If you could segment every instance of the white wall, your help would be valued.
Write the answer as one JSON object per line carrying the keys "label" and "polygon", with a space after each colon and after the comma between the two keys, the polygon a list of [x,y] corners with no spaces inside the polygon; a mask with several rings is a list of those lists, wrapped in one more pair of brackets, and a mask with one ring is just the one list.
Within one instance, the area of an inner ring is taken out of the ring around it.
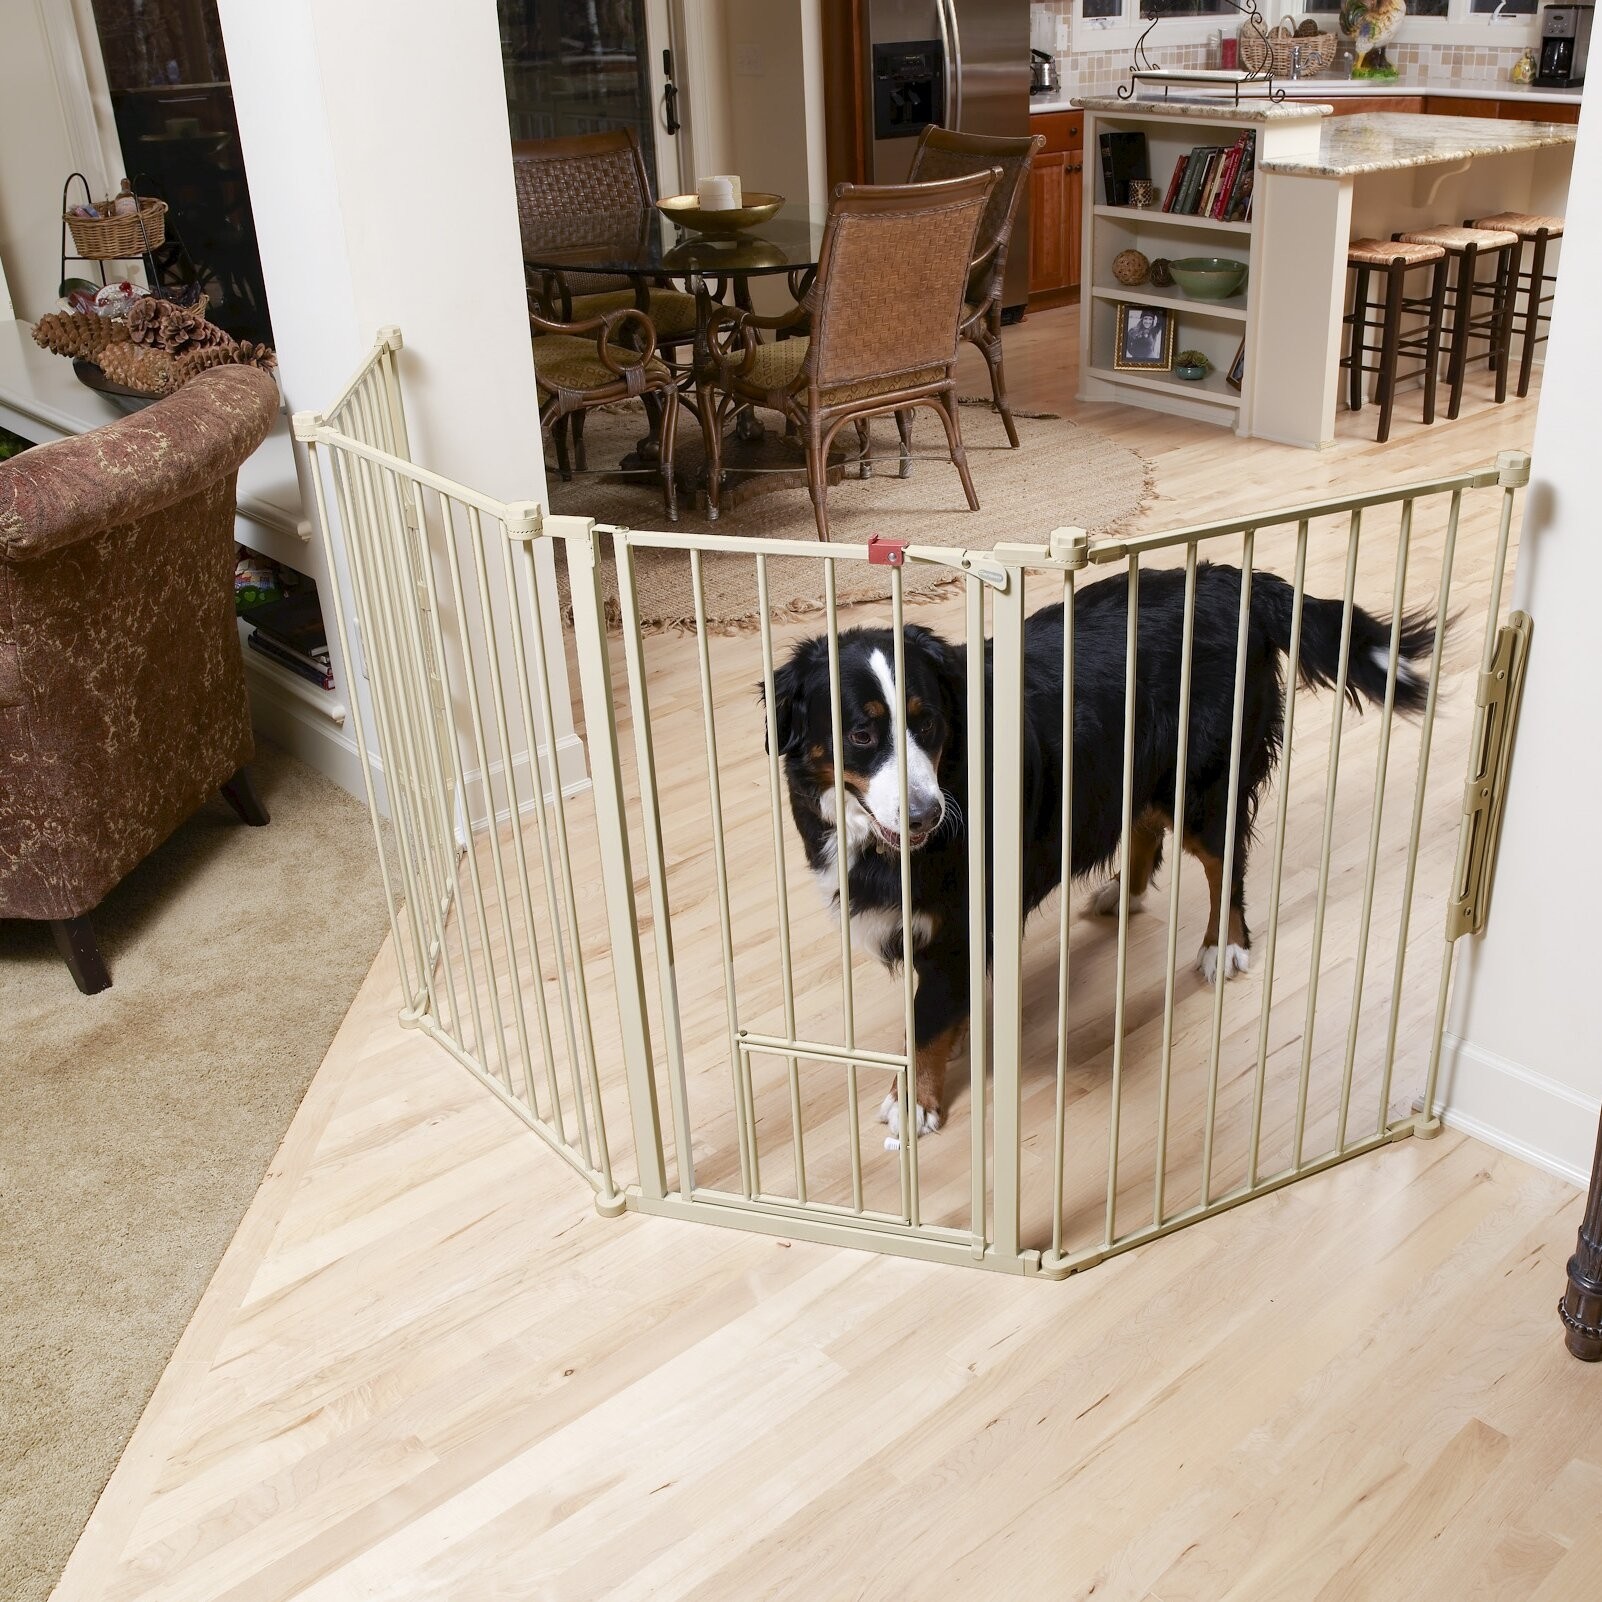
{"label": "white wall", "polygon": [[691,170],[684,174],[686,188],[707,172],[738,171],[747,187],[785,194],[786,198],[823,205],[828,199],[823,107],[821,7],[818,0],[681,0],[676,23],[683,42],[686,93],[693,117]]}
{"label": "white wall", "polygon": [[1602,1094],[1602,859],[1590,838],[1590,825],[1602,812],[1602,706],[1599,701],[1598,614],[1602,607],[1602,522],[1597,517],[1594,467],[1602,426],[1596,375],[1602,371],[1602,308],[1594,291],[1602,264],[1602,216],[1588,198],[1602,193],[1602,109],[1595,96],[1583,105],[1560,278],[1544,374],[1513,604],[1530,612],[1535,627],[1487,933],[1461,951],[1442,1082],[1447,1121],[1580,1182],[1589,1173]]}
{"label": "white wall", "polygon": [[[510,138],[494,0],[457,0],[448,8],[421,0],[219,0],[284,393],[290,410],[321,410],[335,397],[383,325],[399,325],[406,344],[401,366],[413,455],[435,471],[499,498],[545,500],[544,470],[511,167]],[[569,719],[564,664],[557,658],[555,685],[564,779],[581,777],[583,756]],[[548,593],[555,593],[551,553],[539,551]],[[546,625],[556,631],[554,602]]]}

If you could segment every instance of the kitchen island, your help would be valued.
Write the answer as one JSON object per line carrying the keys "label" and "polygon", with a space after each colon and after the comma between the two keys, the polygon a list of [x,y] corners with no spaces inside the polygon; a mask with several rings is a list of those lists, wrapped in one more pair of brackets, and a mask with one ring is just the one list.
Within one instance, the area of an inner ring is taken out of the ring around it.
{"label": "kitchen island", "polygon": [[[1098,177],[1094,205],[1087,196],[1081,397],[1120,400],[1232,424],[1238,434],[1318,449],[1333,442],[1347,277],[1345,248],[1352,237],[1376,237],[1506,209],[1563,214],[1576,128],[1569,124],[1374,112],[1332,119],[1328,105],[1297,102],[1181,100],[1125,101],[1110,97],[1085,97],[1087,168],[1094,173],[1101,131],[1145,132],[1160,198],[1177,155],[1199,144],[1229,144],[1241,129],[1255,133],[1258,154],[1252,219],[1245,224],[1106,205]],[[1133,303],[1169,309],[1179,325],[1178,343],[1207,353],[1216,371],[1199,388],[1168,376],[1115,372],[1110,356],[1117,303]],[[1176,288],[1159,291],[1120,288],[1110,269],[1119,250],[1173,257],[1188,253],[1243,257],[1250,262],[1245,290],[1226,301],[1192,301]],[[1220,380],[1232,332],[1246,343],[1238,391]]]}

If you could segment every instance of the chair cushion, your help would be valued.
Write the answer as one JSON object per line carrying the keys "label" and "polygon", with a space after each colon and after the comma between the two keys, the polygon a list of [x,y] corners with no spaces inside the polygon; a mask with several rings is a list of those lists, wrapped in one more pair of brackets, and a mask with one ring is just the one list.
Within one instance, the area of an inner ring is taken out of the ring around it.
{"label": "chair cushion", "polygon": [[1517,212],[1504,212],[1474,219],[1472,226],[1482,229],[1511,231],[1524,239],[1532,239],[1544,229],[1551,238],[1561,237],[1564,231],[1565,219],[1559,216],[1532,214]]}
{"label": "chair cushion", "polygon": [[[799,384],[810,341],[803,337],[759,345],[750,369],[738,377],[737,386],[744,393],[760,392],[774,396],[791,391]],[[911,373],[861,379],[822,391],[820,397],[823,404],[832,406],[938,381],[946,376],[947,370],[942,364]]]}
{"label": "chair cushion", "polygon": [[1499,249],[1517,244],[1519,239],[1515,233],[1503,230],[1448,226],[1439,226],[1403,233],[1402,242],[1438,245],[1450,252],[1460,252],[1472,246],[1479,250]]}
{"label": "chair cushion", "polygon": [[[602,389],[621,382],[620,375],[610,370],[600,358],[593,338],[568,335],[539,335],[532,339],[537,380],[543,387],[574,392]],[[654,358],[645,366],[647,384],[671,383],[670,371],[660,360]],[[615,345],[610,348],[621,366],[639,366],[639,352]]]}
{"label": "chair cushion", "polygon": [[[648,290],[649,306],[648,314],[660,341],[674,336],[693,334],[696,326],[696,304],[694,296],[682,291],[654,288]],[[612,311],[634,307],[637,301],[632,290],[619,290],[608,293],[577,296],[571,300],[573,320],[581,321]]]}
{"label": "chair cushion", "polygon": [[1349,265],[1376,266],[1388,267],[1399,258],[1411,266],[1441,260],[1447,253],[1441,245],[1403,240],[1393,241],[1366,238],[1349,241],[1347,256]]}

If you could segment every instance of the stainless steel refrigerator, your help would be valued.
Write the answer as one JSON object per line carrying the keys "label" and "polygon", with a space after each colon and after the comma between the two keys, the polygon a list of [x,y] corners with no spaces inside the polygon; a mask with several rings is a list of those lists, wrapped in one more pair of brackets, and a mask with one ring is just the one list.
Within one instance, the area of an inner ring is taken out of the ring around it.
{"label": "stainless steel refrigerator", "polygon": [[[1021,136],[1029,133],[1030,0],[868,0],[864,8],[866,39],[863,55],[868,79],[863,99],[870,182],[895,183],[906,179],[918,133],[927,122],[975,134]],[[1021,202],[1011,241],[1003,305],[1021,308],[1027,300],[1029,219],[1027,191]]]}

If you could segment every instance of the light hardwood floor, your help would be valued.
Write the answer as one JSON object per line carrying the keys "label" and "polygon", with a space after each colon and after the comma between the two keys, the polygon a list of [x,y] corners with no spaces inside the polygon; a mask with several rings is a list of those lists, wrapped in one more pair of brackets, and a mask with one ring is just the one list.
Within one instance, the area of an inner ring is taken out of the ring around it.
{"label": "light hardwood floor", "polygon": [[[399,998],[387,952],[374,968],[73,1558],[60,1599],[565,1598],[1105,1597],[1139,1599],[1595,1598],[1602,1564],[1602,1375],[1567,1358],[1553,1311],[1580,1206],[1570,1187],[1458,1135],[1400,1143],[1053,1286],[646,1218],[600,1219],[570,1172],[436,1047],[393,1021]],[[1035,317],[1007,343],[1016,404],[1074,415],[1154,459],[1158,497],[1147,526],[1474,465],[1529,440],[1535,403],[1483,406],[1429,432],[1402,421],[1384,448],[1354,419],[1324,455],[1243,443],[1203,426],[1071,400],[1072,310]],[[1401,1039],[1416,1061],[1429,1006],[1408,1008]],[[1074,957],[1106,939],[1077,921]],[[1141,936],[1160,958],[1165,908]],[[1086,1052],[1085,1096],[1106,1066]],[[729,1137],[707,1128],[708,1162]]]}

